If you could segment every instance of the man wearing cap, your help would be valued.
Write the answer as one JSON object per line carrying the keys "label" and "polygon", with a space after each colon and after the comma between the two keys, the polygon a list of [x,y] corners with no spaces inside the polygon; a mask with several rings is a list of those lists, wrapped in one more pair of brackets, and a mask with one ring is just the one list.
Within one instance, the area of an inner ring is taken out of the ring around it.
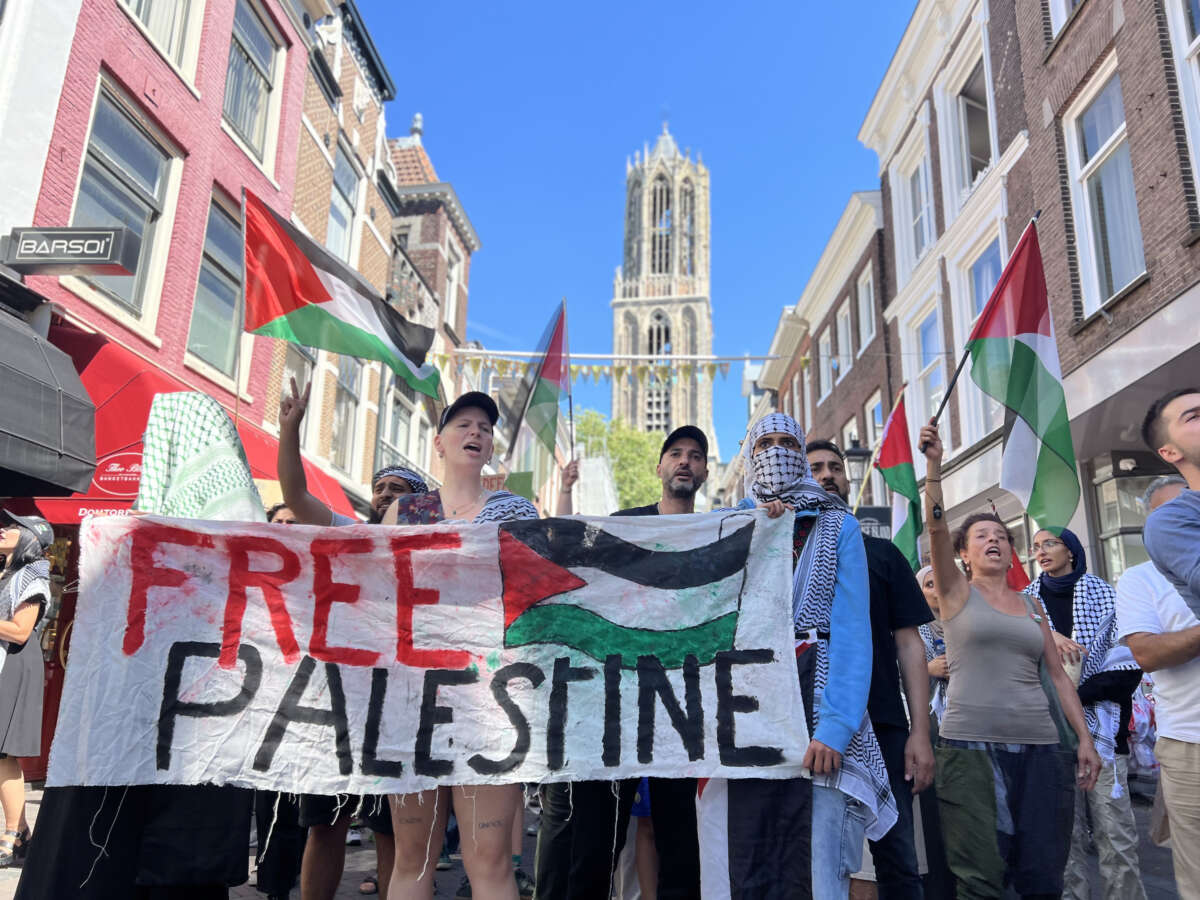
{"label": "man wearing cap", "polygon": [[[391,817],[386,797],[381,795],[333,796],[304,794],[300,797],[299,825],[309,829],[301,866],[301,894],[308,900],[331,900],[337,890],[344,868],[346,841],[352,819],[356,813],[375,834],[378,892],[385,896],[394,861],[394,843]],[[280,434],[277,467],[284,502],[298,524],[339,526],[357,524],[356,520],[333,511],[309,492],[300,453],[300,428],[308,405],[311,383],[300,393],[293,378],[291,382],[291,395],[282,397],[279,416]],[[417,474],[401,466],[387,466],[376,472],[372,479],[371,511],[368,523],[379,523],[387,509],[398,496],[429,491],[427,485]]]}
{"label": "man wearing cap", "polygon": [[[542,787],[542,817],[538,840],[536,878],[539,897],[607,900],[616,860],[622,850],[639,779],[629,779],[618,782],[600,781],[548,784]],[[658,899],[700,897],[699,852],[696,829],[696,779],[649,778],[649,803],[659,861],[657,895]],[[689,514],[695,512],[695,496],[707,479],[708,440],[699,428],[687,424],[671,432],[663,443],[656,471],[663,485],[660,500],[650,505],[619,510],[614,516]]]}

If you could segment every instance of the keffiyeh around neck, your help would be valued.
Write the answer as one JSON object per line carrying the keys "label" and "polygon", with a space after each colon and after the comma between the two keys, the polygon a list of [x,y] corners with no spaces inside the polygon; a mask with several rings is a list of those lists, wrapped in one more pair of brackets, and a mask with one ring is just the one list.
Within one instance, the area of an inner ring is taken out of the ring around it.
{"label": "keffiyeh around neck", "polygon": [[[805,436],[799,424],[791,417],[782,413],[771,413],[757,421],[751,428],[743,445],[745,493],[760,501],[779,499],[794,509],[848,509],[844,501],[835,495],[827,492],[814,479],[807,460]],[[765,434],[790,434],[797,442],[799,450],[774,447],[754,455],[754,446]]]}

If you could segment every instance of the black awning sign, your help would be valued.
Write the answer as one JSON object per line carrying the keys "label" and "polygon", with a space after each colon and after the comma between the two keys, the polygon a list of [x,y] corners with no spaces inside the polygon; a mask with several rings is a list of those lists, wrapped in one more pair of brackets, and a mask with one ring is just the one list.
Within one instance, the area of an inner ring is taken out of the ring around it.
{"label": "black awning sign", "polygon": [[138,237],[127,228],[62,227],[58,228],[14,228],[4,244],[3,263],[15,271],[27,274],[87,274],[132,275],[136,270],[140,245]]}

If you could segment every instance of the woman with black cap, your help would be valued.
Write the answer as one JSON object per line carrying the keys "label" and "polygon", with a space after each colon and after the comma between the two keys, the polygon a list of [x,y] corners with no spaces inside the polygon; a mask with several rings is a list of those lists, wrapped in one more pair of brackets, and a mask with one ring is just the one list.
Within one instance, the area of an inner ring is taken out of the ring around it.
{"label": "woman with black cap", "polygon": [[50,598],[49,564],[45,554],[54,539],[52,527],[42,518],[35,516],[19,516],[4,511],[11,523],[0,530],[0,552],[6,560],[0,579],[0,653],[3,657],[3,667],[0,671],[0,803],[3,807],[5,830],[0,837],[0,866],[9,866],[14,859],[25,856],[31,833],[25,818],[24,776],[17,758],[40,756],[44,675],[43,660],[37,634]]}
{"label": "woman with black cap", "polygon": [[[514,873],[510,841],[514,819],[523,804],[520,784],[445,788],[392,797],[392,815],[396,846],[395,867],[388,891],[389,900],[433,897],[435,864],[439,856],[451,796],[460,828],[464,863],[474,898],[485,900],[517,900],[519,895]],[[486,393],[468,392],[444,409],[433,446],[445,465],[442,488],[423,495],[402,496],[387,510],[382,525],[430,524],[440,522],[490,522],[539,518],[537,510],[528,500],[506,491],[487,492],[482,483],[482,469],[493,453],[493,428],[498,418],[497,405]]]}

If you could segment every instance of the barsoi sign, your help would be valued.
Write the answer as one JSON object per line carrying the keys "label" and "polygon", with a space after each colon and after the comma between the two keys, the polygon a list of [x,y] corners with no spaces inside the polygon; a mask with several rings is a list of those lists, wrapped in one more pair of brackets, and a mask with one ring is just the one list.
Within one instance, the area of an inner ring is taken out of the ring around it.
{"label": "barsoi sign", "polygon": [[55,228],[14,228],[10,236],[3,241],[3,263],[16,271],[26,274],[85,274],[134,275],[137,266],[140,244],[139,237],[127,228],[59,227]]}
{"label": "barsoi sign", "polygon": [[808,741],[792,646],[790,515],[771,521],[763,513],[742,511],[685,516],[551,519],[461,526],[319,528],[140,517],[87,519],[81,528],[80,596],[58,730],[52,749],[48,785],[219,784],[307,793],[399,793],[436,785],[621,778],[641,774],[671,777],[795,777]]}

